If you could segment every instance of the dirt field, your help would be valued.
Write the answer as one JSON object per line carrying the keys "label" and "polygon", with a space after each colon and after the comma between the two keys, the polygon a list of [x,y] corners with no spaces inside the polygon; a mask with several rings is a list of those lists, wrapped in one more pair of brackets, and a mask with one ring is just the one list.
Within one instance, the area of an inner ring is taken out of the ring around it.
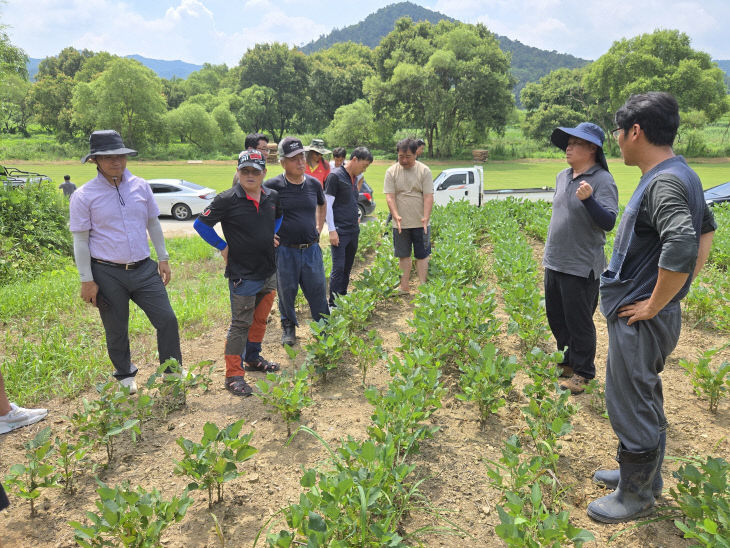
{"label": "dirt field", "polygon": [[[224,391],[222,349],[226,325],[219,325],[196,339],[184,342],[183,355],[188,364],[211,358],[219,366],[210,392],[190,396],[187,408],[170,414],[166,422],[155,418],[145,426],[147,437],[135,445],[126,437],[120,442],[111,468],[99,471],[99,479],[113,485],[126,480],[149,489],[154,486],[169,497],[180,493],[188,481],[173,474],[174,461],[183,455],[174,440],[180,436],[199,441],[204,423],[210,420],[221,426],[245,417],[244,431],[255,431],[251,444],[260,451],[242,467],[246,474],[225,485],[224,501],[212,508],[220,523],[228,547],[251,547],[259,530],[283,505],[298,500],[303,467],[311,467],[324,460],[327,453],[316,439],[301,432],[287,447],[285,422],[269,412],[256,397],[240,399]],[[421,453],[415,457],[418,476],[427,478],[420,488],[434,506],[464,531],[463,535],[427,535],[421,539],[425,546],[504,546],[493,530],[499,522],[497,493],[487,485],[486,460],[498,460],[503,439],[524,429],[519,398],[509,402],[480,430],[476,407],[453,398],[457,379],[446,375],[447,396],[432,420],[441,428],[434,438],[422,443]],[[666,413],[670,423],[664,469],[665,495],[657,504],[670,504],[668,489],[677,482],[670,475],[679,465],[670,457],[695,454],[719,456],[730,460],[730,443],[727,438],[730,415],[728,400],[721,403],[718,415],[709,414],[706,402],[698,399],[677,360],[682,357],[695,359],[697,352],[727,342],[727,336],[684,327],[679,346],[671,356],[663,376]],[[590,530],[597,538],[590,546],[606,546],[610,537],[628,526],[597,524],[585,515],[586,503],[606,493],[589,479],[597,468],[615,466],[616,439],[608,422],[589,406],[590,395],[575,396],[582,408],[574,418],[574,431],[562,439],[559,479],[567,491],[572,524]],[[0,513],[0,545],[4,547],[66,547],[75,545],[68,520],[84,520],[84,511],[95,510],[95,481],[87,475],[81,479],[79,493],[71,498],[58,490],[45,490],[38,503],[39,516],[30,520],[28,503],[14,498],[10,510]],[[314,405],[303,412],[302,421],[333,445],[346,436],[364,437],[371,410],[363,394],[356,365],[346,362],[313,389]],[[183,521],[165,531],[163,545],[173,547],[220,546],[208,508],[206,492],[193,491],[194,502]],[[72,401],[49,401],[50,415],[46,421],[0,438],[0,477],[24,456],[22,444],[48,424],[57,433],[69,423],[65,418],[80,406],[80,398]],[[628,530],[610,545],[625,547],[689,547],[671,521],[660,521]],[[398,332],[407,332],[413,304],[397,296],[378,309],[372,323],[383,338],[386,350],[392,353],[399,344]],[[295,366],[278,344],[281,334],[276,315],[272,314],[264,343],[264,354],[289,369]],[[599,336],[597,363],[599,379],[603,381],[607,339],[604,320],[598,313],[595,318]],[[405,525],[406,532],[428,524],[438,527],[447,524],[430,515],[413,513]],[[383,363],[371,367],[367,381],[383,388],[390,378]],[[516,337],[504,335],[498,344],[507,353],[518,353]],[[134,343],[137,348],[155,346],[152,334]],[[153,372],[153,363],[140,365],[142,382]],[[309,330],[298,329],[300,347]],[[98,450],[93,458],[101,463],[107,458]],[[518,375],[514,383],[520,388],[526,381]],[[262,374],[249,373],[254,379]]]}

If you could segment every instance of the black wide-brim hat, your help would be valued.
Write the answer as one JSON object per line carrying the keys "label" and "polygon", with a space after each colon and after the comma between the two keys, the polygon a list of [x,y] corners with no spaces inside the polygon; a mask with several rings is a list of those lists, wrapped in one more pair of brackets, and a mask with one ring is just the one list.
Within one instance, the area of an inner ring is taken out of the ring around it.
{"label": "black wide-brim hat", "polygon": [[551,135],[551,142],[556,146],[564,151],[567,149],[568,141],[571,136],[579,138],[596,145],[598,148],[596,152],[596,160],[603,169],[609,171],[604,151],[603,150],[603,145],[605,134],[601,128],[597,125],[589,122],[583,122],[574,128],[560,127],[556,128]]}
{"label": "black wide-brim hat", "polygon": [[114,130],[99,130],[91,133],[89,138],[90,148],[90,152],[81,159],[81,163],[85,163],[90,157],[101,155],[122,155],[137,156],[137,151],[132,149],[126,148],[119,133]]}

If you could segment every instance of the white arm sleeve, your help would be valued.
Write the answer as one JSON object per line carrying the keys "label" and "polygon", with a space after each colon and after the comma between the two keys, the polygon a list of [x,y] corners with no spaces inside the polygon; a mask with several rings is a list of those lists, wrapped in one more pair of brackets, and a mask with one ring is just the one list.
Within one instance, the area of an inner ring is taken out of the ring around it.
{"label": "white arm sleeve", "polygon": [[89,230],[86,231],[72,232],[73,236],[74,257],[76,265],[80,275],[80,280],[83,282],[93,281],[93,275],[91,269],[91,259],[89,247]]}
{"label": "white arm sleeve", "polygon": [[334,223],[333,208],[333,204],[335,200],[334,196],[325,193],[326,203],[326,222],[328,226],[328,231],[335,231],[337,230]]}
{"label": "white arm sleeve", "polygon": [[157,217],[152,217],[148,219],[147,230],[157,253],[158,261],[169,261],[169,256],[166,250],[164,237],[161,225]]}

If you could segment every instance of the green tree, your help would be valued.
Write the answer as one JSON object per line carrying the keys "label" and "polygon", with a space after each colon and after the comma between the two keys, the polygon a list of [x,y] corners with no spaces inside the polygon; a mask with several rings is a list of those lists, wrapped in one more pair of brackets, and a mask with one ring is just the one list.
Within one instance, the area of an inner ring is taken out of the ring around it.
{"label": "green tree", "polygon": [[114,60],[120,58],[107,52],[103,51],[97,53],[85,60],[80,69],[75,73],[74,78],[76,82],[90,82],[100,74],[105,71],[108,65]]}
{"label": "green tree", "polygon": [[340,146],[353,147],[363,145],[369,145],[374,141],[375,133],[375,121],[372,108],[366,100],[360,99],[353,103],[339,107],[335,112],[333,120],[324,133],[327,142]]}
{"label": "green tree", "polygon": [[260,132],[267,128],[271,128],[274,123],[273,121],[276,114],[274,107],[276,102],[275,93],[273,89],[263,86],[253,85],[240,91],[239,96],[241,100],[241,105],[235,114],[237,122],[244,133]]}
{"label": "green tree", "polygon": [[536,82],[528,83],[523,89],[520,95],[521,102],[527,111],[522,128],[525,135],[533,139],[547,143],[553,130],[559,126],[574,126],[581,122],[590,119],[589,110],[595,105],[595,101],[585,90],[582,82],[584,70],[563,68],[551,72]]}
{"label": "green tree", "polygon": [[448,155],[467,142],[477,140],[489,130],[503,131],[508,116],[514,107],[511,90],[516,80],[510,75],[509,57],[501,51],[494,35],[483,25],[471,25],[441,21],[437,26],[425,22],[416,24],[406,18],[397,21],[395,30],[385,37],[374,53],[377,75],[366,79],[364,89],[377,117],[389,115],[398,121],[401,126],[425,129],[429,146],[429,154],[433,156],[434,144],[439,155]]}
{"label": "green tree", "polygon": [[372,50],[361,45],[348,42],[335,45],[328,49],[313,54],[309,57],[311,64],[309,94],[312,100],[312,107],[309,113],[309,121],[311,129],[316,132],[329,124],[338,108],[344,105],[348,105],[364,97],[363,90],[363,83],[366,78],[374,74],[374,69],[372,63]]}
{"label": "green tree", "polygon": [[310,66],[308,59],[296,49],[291,49],[285,44],[274,43],[270,44],[258,44],[247,51],[240,61],[240,91],[254,85],[270,88],[274,93],[271,107],[272,115],[268,122],[268,128],[276,141],[280,140],[285,130],[294,129],[302,123],[302,112],[306,112],[309,105],[308,91],[309,87],[308,77]]}
{"label": "green tree", "polygon": [[11,73],[15,74],[27,81],[28,75],[26,65],[28,58],[24,51],[11,43],[9,37],[5,31],[5,26],[0,24],[0,76]]}
{"label": "green tree", "polygon": [[186,91],[187,96],[191,96],[204,93],[217,94],[228,72],[228,68],[225,64],[219,65],[213,65],[209,63],[205,63],[201,69],[190,74],[184,82],[184,86]]}
{"label": "green tree", "polygon": [[231,112],[228,103],[224,101],[213,109],[211,115],[217,125],[221,135],[221,143],[224,152],[231,153],[237,153],[243,149],[245,142],[245,137],[241,129],[238,125],[235,117]]}
{"label": "green tree", "polygon": [[31,88],[29,99],[35,120],[44,127],[53,131],[58,139],[63,142],[71,139],[73,132],[72,128],[73,110],[73,91],[75,84],[72,78],[62,72],[54,76],[46,76],[39,79]]}
{"label": "green tree", "polygon": [[161,140],[162,116],[167,109],[160,80],[152,70],[131,59],[116,58],[110,61],[103,72],[90,83],[79,83],[74,90],[73,104],[74,112],[74,122],[86,132],[92,129],[114,129],[120,132],[128,146],[132,148],[143,148],[146,143]]}
{"label": "green tree", "polygon": [[30,103],[28,99],[29,95],[30,85],[27,80],[15,72],[11,72],[4,75],[0,79],[0,132],[9,133],[15,133],[20,132],[26,137],[30,136],[27,130],[27,125],[31,115]]}
{"label": "green tree", "polygon": [[177,108],[188,97],[185,85],[185,80],[173,76],[173,79],[162,79],[163,90],[166,100],[168,108],[171,109]]}
{"label": "green tree", "polygon": [[676,30],[659,30],[652,33],[614,42],[608,52],[588,66],[583,82],[586,91],[594,97],[595,103],[591,110],[595,122],[600,124],[606,132],[612,130],[614,114],[630,95],[650,91],[667,91],[675,96],[682,111],[695,110],[702,111],[711,123],[728,110],[727,91],[723,73],[706,53],[692,49],[687,35]]}
{"label": "green tree", "polygon": [[165,121],[170,132],[178,137],[182,143],[191,143],[203,151],[212,151],[221,139],[221,132],[214,118],[199,104],[186,102],[176,109],[168,112],[165,116]]}
{"label": "green tree", "polygon": [[83,65],[86,60],[94,56],[94,52],[87,49],[80,51],[72,47],[66,47],[57,56],[51,57],[47,57],[40,62],[36,79],[39,80],[45,77],[56,77],[63,75],[73,78]]}

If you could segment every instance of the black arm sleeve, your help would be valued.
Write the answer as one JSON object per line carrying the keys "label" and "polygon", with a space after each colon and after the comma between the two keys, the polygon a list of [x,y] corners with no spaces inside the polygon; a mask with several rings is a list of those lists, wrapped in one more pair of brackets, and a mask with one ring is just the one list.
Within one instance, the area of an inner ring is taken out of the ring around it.
{"label": "black arm sleeve", "polygon": [[608,232],[608,231],[612,230],[615,224],[616,217],[616,213],[609,211],[599,204],[592,195],[582,201],[582,203],[590,215],[594,223],[603,230]]}

